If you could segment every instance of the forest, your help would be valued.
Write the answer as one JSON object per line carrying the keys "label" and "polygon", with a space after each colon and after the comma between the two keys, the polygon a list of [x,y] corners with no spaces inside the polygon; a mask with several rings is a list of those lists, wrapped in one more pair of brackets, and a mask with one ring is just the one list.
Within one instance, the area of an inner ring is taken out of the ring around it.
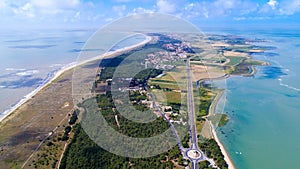
{"label": "forest", "polygon": [[[168,151],[152,157],[146,158],[136,158],[122,157],[109,152],[99,146],[92,140],[89,137],[79,123],[72,127],[71,131],[74,135],[67,148],[60,164],[60,169],[72,169],[76,168],[85,169],[109,169],[113,168],[128,169],[132,168],[137,169],[162,169],[183,168],[191,163],[187,160],[183,159],[180,151],[177,145],[172,148]],[[164,132],[169,128],[169,124],[161,117],[157,117],[157,119],[149,123],[140,123],[132,121],[122,116],[116,109],[116,107],[113,102],[111,91],[106,91],[106,94],[98,94],[96,97],[97,102],[100,112],[111,127],[120,133],[132,137],[143,138],[156,136]],[[128,56],[138,49],[129,53],[120,55],[120,56],[102,61],[100,65],[101,71],[99,80],[103,81],[113,78],[113,76],[117,66]],[[213,158],[221,169],[228,168],[219,147],[213,139],[209,140],[205,140],[203,143],[199,143],[199,147],[204,150],[209,158]],[[132,81],[136,82],[144,87],[147,85],[147,80],[163,73],[163,70],[157,69],[144,69],[144,70],[135,75]],[[143,111],[150,109],[146,106],[138,104],[141,100],[147,99],[147,97],[139,92],[133,91],[128,91],[130,96],[130,100],[133,104],[131,105],[138,110]],[[212,97],[208,97],[208,90],[200,90],[198,94],[206,96],[199,108],[204,111],[196,117],[199,117],[207,113]],[[160,47],[165,43],[173,40],[164,36],[158,44],[154,44]],[[182,143],[184,147],[189,147],[188,132],[186,137],[182,138]],[[173,111],[175,112],[179,112],[181,104],[172,103]],[[200,162],[200,168],[211,168],[208,162]],[[77,119],[78,112],[74,112],[73,117],[75,122]],[[119,117],[118,118],[119,125],[116,124],[115,116]],[[145,47],[152,47],[154,45],[147,45]],[[69,134],[70,129],[66,129]],[[73,120],[69,121],[73,124]]]}

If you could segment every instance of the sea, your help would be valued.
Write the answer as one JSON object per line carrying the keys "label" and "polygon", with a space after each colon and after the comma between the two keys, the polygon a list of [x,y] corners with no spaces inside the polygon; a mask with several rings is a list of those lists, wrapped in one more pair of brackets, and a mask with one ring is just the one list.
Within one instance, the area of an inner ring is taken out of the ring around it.
{"label": "sea", "polygon": [[257,73],[252,77],[233,76],[226,80],[226,92],[221,103],[225,102],[225,106],[218,104],[219,109],[228,115],[230,119],[226,126],[217,129],[218,135],[221,141],[224,145],[237,169],[293,169],[298,168],[297,163],[300,159],[299,153],[300,151],[300,71],[300,35],[299,28],[295,29],[290,27],[273,29],[275,28],[270,28],[253,29],[249,30],[229,29],[223,30],[221,34],[236,35],[250,39],[260,39],[264,42],[257,42],[252,44],[267,47],[271,49],[261,54],[252,54],[253,59],[261,60],[269,62],[271,66],[256,66]]}
{"label": "sea", "polygon": [[[99,30],[97,29],[78,29],[70,30],[52,29],[50,30],[45,29],[41,30],[0,30],[0,112],[0,119],[10,112],[10,110],[19,105],[19,103],[23,102],[51,79],[57,71],[70,66],[75,65],[83,58],[80,58],[80,52],[90,50],[85,47],[87,41]],[[145,36],[140,34],[136,34],[123,39],[119,39],[118,43],[112,45],[110,50],[98,48],[99,51],[93,51],[93,54],[100,55],[106,52],[112,52],[119,49],[139,43],[145,40]],[[109,39],[104,39],[109,45],[109,43],[113,44],[114,42],[108,42]]]}
{"label": "sea", "polygon": [[[254,45],[273,47],[264,53],[252,55],[254,59],[262,60],[270,62],[271,66],[256,66],[257,72],[253,77],[247,77],[233,76],[226,80],[226,91],[222,101],[225,103],[224,109],[220,103],[217,109],[227,114],[230,119],[226,126],[217,129],[218,135],[224,145],[237,169],[293,169],[298,168],[297,163],[300,158],[299,154],[300,150],[300,59],[300,33],[297,28],[279,28],[275,29],[267,28],[259,28],[243,30],[238,29],[216,29],[215,33],[234,35],[251,39],[263,39],[263,42],[255,42]],[[34,30],[26,31],[8,30],[0,32],[0,117],[5,115],[12,107],[50,79],[56,71],[68,65],[75,64],[81,50],[88,39],[97,30],[91,29],[80,29],[76,30]],[[135,42],[142,41],[140,37]],[[129,44],[124,43],[120,48]]]}

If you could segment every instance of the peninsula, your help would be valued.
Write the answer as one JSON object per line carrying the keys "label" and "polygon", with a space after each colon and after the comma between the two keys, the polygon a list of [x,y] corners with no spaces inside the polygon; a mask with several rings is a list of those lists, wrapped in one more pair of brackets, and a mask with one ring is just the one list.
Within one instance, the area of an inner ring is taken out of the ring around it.
{"label": "peninsula", "polygon": [[[252,76],[255,72],[254,65],[264,65],[268,63],[252,60],[251,54],[264,52],[266,48],[252,45],[249,40],[233,36],[211,35],[204,37],[200,35],[194,36],[166,34],[153,34],[149,33],[145,42],[105,55],[107,62],[99,66],[99,73],[95,72],[95,85],[93,90],[97,93],[97,100],[100,109],[104,110],[102,114],[110,125],[121,133],[133,137],[151,137],[163,132],[173,125],[183,125],[190,124],[190,128],[185,137],[179,139],[180,143],[165,153],[153,157],[138,159],[121,157],[107,152],[90,140],[79,124],[82,112],[74,108],[71,89],[73,65],[57,73],[52,80],[7,114],[6,118],[1,120],[0,127],[0,142],[1,168],[89,168],[90,165],[103,168],[138,168],[183,168],[187,166],[203,168],[215,167],[224,168],[235,168],[225,149],[217,137],[215,126],[226,125],[227,117],[221,112],[216,112],[215,107],[224,90],[213,85],[214,80],[227,78],[232,75]],[[146,69],[135,76],[130,82],[131,86],[121,88],[120,91],[129,92],[131,104],[138,110],[151,110],[157,115],[157,119],[149,124],[143,125],[128,120],[118,112],[114,110],[114,106],[111,102],[111,83],[116,66],[116,62],[120,62],[130,55],[147,51],[139,61]],[[79,65],[87,65],[95,62],[98,58],[94,58]],[[192,153],[188,150],[197,150]],[[187,106],[187,110],[181,108]]]}

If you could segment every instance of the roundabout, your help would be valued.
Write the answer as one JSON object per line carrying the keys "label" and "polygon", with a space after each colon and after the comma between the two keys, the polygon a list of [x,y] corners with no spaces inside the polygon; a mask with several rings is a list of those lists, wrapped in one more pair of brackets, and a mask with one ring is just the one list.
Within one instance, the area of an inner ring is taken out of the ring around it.
{"label": "roundabout", "polygon": [[192,150],[188,150],[186,154],[188,158],[195,160],[200,160],[202,157],[202,153],[199,151],[195,149],[190,149]]}

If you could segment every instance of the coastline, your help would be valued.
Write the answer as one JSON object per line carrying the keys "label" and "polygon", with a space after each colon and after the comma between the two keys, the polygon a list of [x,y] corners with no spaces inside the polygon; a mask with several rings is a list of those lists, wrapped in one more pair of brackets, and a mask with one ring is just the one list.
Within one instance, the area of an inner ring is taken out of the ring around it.
{"label": "coastline", "polygon": [[[236,169],[236,168],[233,163],[225,147],[220,140],[218,136],[215,128],[210,120],[208,121],[211,129],[211,131],[213,135],[214,140],[216,141],[220,148],[223,155],[224,155],[224,159],[228,165],[228,169]],[[208,116],[215,114],[216,114],[216,107],[222,97],[224,93],[224,91],[220,91],[222,92],[218,92],[217,96],[214,99],[211,106],[210,106],[209,110],[209,114]]]}
{"label": "coastline", "polygon": [[[113,57],[121,53],[137,48],[146,44],[152,40],[152,38],[148,36],[147,35],[145,40],[137,44],[118,49],[114,51],[110,51],[103,54],[84,61],[78,63],[74,62],[67,65],[61,68],[60,69],[49,73],[52,77],[50,76],[43,84],[39,86],[34,90],[25,96],[16,104],[6,111],[3,112],[5,115],[0,118],[0,123],[1,123],[11,115],[18,109],[23,105],[27,103],[28,101],[42,90],[49,85],[67,71],[72,69],[76,67],[102,58]],[[217,133],[210,120],[209,122],[211,129],[211,131],[215,140],[219,146],[224,156],[224,159],[228,165],[228,169],[235,169],[234,165],[231,160],[224,146],[219,139],[217,135]],[[218,103],[220,99],[223,94],[223,92],[221,92],[221,94],[215,98],[210,109],[210,113],[215,113],[215,107]],[[229,77],[224,77],[227,78]]]}
{"label": "coastline", "polygon": [[53,73],[52,78],[51,76],[47,81],[48,77],[45,82],[39,86],[34,90],[25,96],[13,106],[9,108],[5,111],[0,114],[5,114],[1,117],[0,118],[0,123],[1,123],[8,117],[12,114],[23,105],[27,102],[33,97],[47,86],[50,84],[59,77],[65,72],[74,68],[81,65],[97,60],[103,58],[107,57],[111,57],[123,52],[137,48],[146,44],[150,42],[153,39],[149,36],[145,35],[146,39],[143,41],[137,44],[118,49],[114,51],[104,53],[104,54],[97,56],[87,60],[83,61],[79,63],[73,62],[61,68]]}

